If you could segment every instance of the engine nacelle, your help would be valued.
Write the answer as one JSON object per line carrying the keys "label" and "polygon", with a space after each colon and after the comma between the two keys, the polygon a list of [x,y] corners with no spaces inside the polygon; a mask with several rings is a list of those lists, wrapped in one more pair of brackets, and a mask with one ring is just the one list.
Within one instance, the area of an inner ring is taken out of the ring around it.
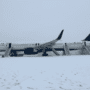
{"label": "engine nacelle", "polygon": [[24,51],[25,54],[32,54],[33,52],[33,48],[26,48]]}
{"label": "engine nacelle", "polygon": [[24,54],[37,54],[37,52],[32,48],[27,48],[24,50]]}

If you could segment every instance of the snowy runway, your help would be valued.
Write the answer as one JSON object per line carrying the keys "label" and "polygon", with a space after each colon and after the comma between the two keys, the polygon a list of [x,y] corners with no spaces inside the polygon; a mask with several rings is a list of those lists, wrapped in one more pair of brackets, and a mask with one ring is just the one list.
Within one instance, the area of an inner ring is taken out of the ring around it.
{"label": "snowy runway", "polygon": [[58,56],[51,58],[53,57],[18,57],[12,58],[14,57],[4,58],[0,58],[0,90],[8,90],[6,89],[13,90],[89,90],[90,88],[90,56],[88,55],[84,56],[62,56],[56,57]]}

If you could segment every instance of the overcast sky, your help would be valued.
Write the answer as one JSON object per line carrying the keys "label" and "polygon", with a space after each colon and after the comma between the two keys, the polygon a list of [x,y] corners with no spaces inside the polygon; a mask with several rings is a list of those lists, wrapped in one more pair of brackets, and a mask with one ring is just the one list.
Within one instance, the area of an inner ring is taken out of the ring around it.
{"label": "overcast sky", "polygon": [[90,33],[90,0],[0,0],[0,42],[13,42],[11,43],[19,42],[24,43],[28,42],[29,43],[38,42],[38,43],[42,42],[46,42],[50,41],[54,39],[58,36],[62,29],[64,29],[64,32],[61,40],[67,42],[81,41],[83,39]]}

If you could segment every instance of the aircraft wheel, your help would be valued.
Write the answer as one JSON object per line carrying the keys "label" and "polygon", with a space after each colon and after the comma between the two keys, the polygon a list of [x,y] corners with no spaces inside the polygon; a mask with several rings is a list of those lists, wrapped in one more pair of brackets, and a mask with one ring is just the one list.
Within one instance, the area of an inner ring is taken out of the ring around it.
{"label": "aircraft wheel", "polygon": [[48,56],[48,54],[46,53],[44,54],[41,55],[43,56]]}

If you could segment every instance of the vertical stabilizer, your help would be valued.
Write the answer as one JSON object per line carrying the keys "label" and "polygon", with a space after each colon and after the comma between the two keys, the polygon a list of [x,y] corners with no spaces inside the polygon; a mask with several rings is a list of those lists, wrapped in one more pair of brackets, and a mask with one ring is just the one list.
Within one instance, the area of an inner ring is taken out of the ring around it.
{"label": "vertical stabilizer", "polygon": [[81,41],[90,41],[90,34],[83,40]]}

